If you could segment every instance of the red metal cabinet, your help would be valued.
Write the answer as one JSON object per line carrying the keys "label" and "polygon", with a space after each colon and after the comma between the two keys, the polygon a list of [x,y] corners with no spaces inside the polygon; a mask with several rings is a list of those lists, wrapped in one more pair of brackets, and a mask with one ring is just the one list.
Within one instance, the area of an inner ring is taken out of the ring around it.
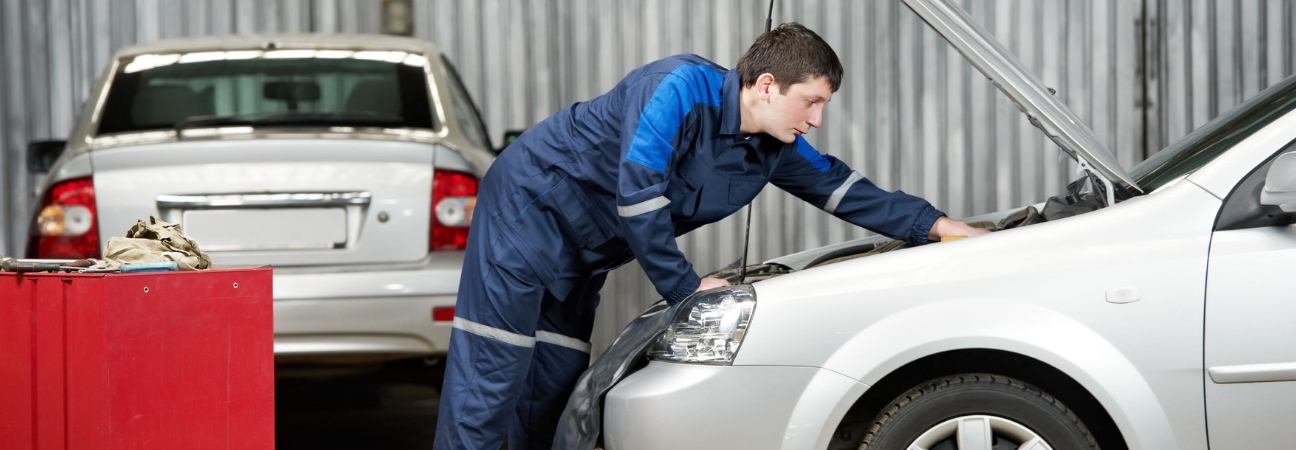
{"label": "red metal cabinet", "polygon": [[270,450],[274,445],[272,277],[270,268],[131,274],[26,274],[0,273],[0,448],[18,450],[235,449]]}

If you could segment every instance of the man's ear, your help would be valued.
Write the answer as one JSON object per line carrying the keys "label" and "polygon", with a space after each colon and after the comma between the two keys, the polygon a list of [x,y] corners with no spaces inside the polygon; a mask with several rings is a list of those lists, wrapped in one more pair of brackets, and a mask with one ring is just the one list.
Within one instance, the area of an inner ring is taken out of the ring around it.
{"label": "man's ear", "polygon": [[757,77],[754,87],[761,100],[768,100],[774,89],[778,89],[778,84],[774,77],[771,73],[764,73]]}

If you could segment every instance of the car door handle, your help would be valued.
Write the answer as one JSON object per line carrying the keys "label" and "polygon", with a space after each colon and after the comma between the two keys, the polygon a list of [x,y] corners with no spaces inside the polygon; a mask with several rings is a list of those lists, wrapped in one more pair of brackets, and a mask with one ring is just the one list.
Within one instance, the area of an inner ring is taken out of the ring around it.
{"label": "car door handle", "polygon": [[1222,366],[1210,367],[1207,371],[1210,375],[1210,381],[1220,384],[1241,383],[1270,383],[1270,381],[1296,381],[1296,363],[1267,363],[1263,364],[1238,364],[1238,366]]}
{"label": "car door handle", "polygon": [[1208,372],[1211,380],[1218,384],[1266,382],[1296,381],[1296,362],[1287,362],[1283,363],[1273,363],[1221,366],[1209,367]]}

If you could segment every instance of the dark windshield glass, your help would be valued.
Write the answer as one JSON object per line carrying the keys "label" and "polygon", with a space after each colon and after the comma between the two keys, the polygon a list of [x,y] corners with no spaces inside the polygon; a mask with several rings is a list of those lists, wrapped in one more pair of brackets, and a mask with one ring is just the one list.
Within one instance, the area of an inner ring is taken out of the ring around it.
{"label": "dark windshield glass", "polygon": [[1214,119],[1173,144],[1158,152],[1133,168],[1129,173],[1145,192],[1150,192],[1201,167],[1256,131],[1290,111],[1296,108],[1296,76],[1290,77],[1267,89],[1251,99]]}
{"label": "dark windshield glass", "polygon": [[372,126],[435,129],[424,68],[426,58],[401,52],[362,52],[286,50],[282,51],[207,52],[178,55],[144,55],[125,62],[115,77],[102,113],[98,134],[190,127],[237,125],[266,126]]}

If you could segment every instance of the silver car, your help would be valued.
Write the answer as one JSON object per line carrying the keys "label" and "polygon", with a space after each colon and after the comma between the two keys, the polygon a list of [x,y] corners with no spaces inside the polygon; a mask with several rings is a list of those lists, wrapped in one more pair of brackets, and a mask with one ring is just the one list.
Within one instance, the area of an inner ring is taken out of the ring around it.
{"label": "silver car", "polygon": [[103,242],[151,216],[180,225],[219,266],[274,266],[275,355],[278,362],[345,363],[347,368],[387,361],[437,356],[446,352],[466,238],[479,181],[495,157],[479,114],[449,62],[429,42],[384,36],[266,35],[165,41],[122,49],[99,78],[67,142],[32,146],[33,170],[49,171],[41,203],[35,210],[27,254],[32,258],[99,258]]}
{"label": "silver car", "polygon": [[[788,256],[755,268],[746,283],[697,294],[674,308],[654,310],[636,322],[668,316],[662,331],[629,360],[647,353],[648,363],[600,361],[593,371],[623,378],[607,391],[602,415],[604,448],[611,450],[709,448],[776,449],[1180,449],[1290,448],[1296,440],[1296,349],[1296,282],[1288,271],[1296,266],[1296,93],[1296,77],[1286,79],[1126,172],[1062,104],[962,12],[942,0],[905,1],[1020,107],[1025,114],[1080,164],[1081,175],[1069,191],[1038,205],[973,219],[998,233],[904,250],[900,244],[875,237]],[[607,380],[577,390],[594,398]]]}

